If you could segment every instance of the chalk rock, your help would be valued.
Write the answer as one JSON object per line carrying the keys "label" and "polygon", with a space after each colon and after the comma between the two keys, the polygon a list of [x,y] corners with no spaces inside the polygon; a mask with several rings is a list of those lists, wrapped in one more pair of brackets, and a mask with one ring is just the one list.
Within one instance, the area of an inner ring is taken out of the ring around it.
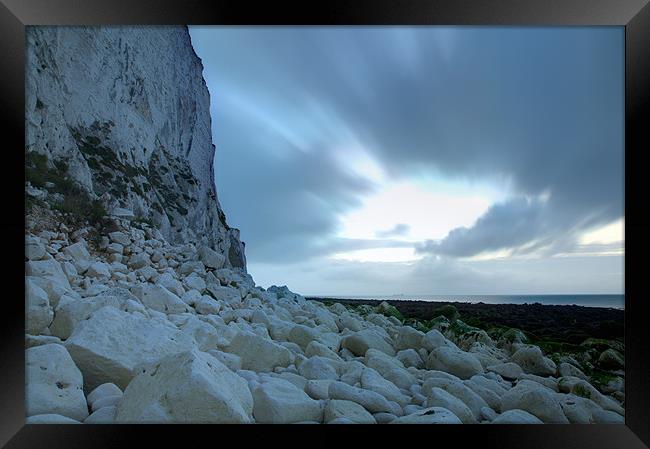
{"label": "chalk rock", "polygon": [[27,306],[26,315],[26,332],[30,334],[41,334],[50,324],[54,316],[47,293],[42,289],[29,277],[25,283],[25,294]]}
{"label": "chalk rock", "polygon": [[550,376],[556,373],[557,368],[554,362],[548,358],[544,356],[539,347],[535,346],[526,346],[519,349],[512,355],[511,360],[513,362],[520,366],[525,373],[533,374],[543,376]]}
{"label": "chalk rock", "polygon": [[121,389],[116,385],[112,383],[105,383],[97,387],[88,394],[87,399],[88,404],[92,407],[94,403],[105,398],[109,397],[118,396],[122,396],[123,393]]}
{"label": "chalk rock", "polygon": [[410,398],[400,392],[399,388],[391,382],[383,378],[378,372],[371,368],[367,368],[363,370],[361,377],[361,386],[363,389],[373,391],[380,394],[390,401],[394,401],[403,407],[410,402]]}
{"label": "chalk rock", "polygon": [[395,351],[391,345],[384,338],[381,334],[371,329],[365,329],[347,336],[342,339],[341,343],[341,347],[348,349],[354,354],[358,356],[364,356],[369,349],[375,349],[383,352],[391,356],[395,356]]}
{"label": "chalk rock", "polygon": [[524,410],[534,415],[545,423],[569,423],[554,393],[549,389],[542,386],[535,386],[536,383],[528,381],[522,381],[506,393],[502,398],[502,409],[505,411],[515,409],[519,409]]}
{"label": "chalk rock", "polygon": [[488,371],[494,372],[506,379],[512,380],[520,378],[524,373],[522,369],[518,364],[511,362],[502,363],[501,364],[488,366],[486,369]]}
{"label": "chalk rock", "polygon": [[462,401],[441,388],[434,387],[426,392],[427,399],[426,404],[427,407],[441,407],[449,410],[461,420],[465,424],[473,424],[477,422],[476,418],[468,406]]}
{"label": "chalk rock", "polygon": [[28,276],[34,276],[51,280],[59,284],[67,290],[71,290],[71,287],[67,277],[63,271],[59,262],[53,259],[47,260],[38,260],[36,261],[32,260],[25,263],[25,274]]}
{"label": "chalk rock", "polygon": [[206,246],[203,246],[199,249],[198,254],[199,258],[204,265],[209,268],[217,269],[222,268],[225,262],[225,256],[216,252],[212,249]]}
{"label": "chalk rock", "polygon": [[417,349],[421,347],[422,340],[426,335],[422,332],[417,330],[410,326],[403,326],[399,328],[398,335],[396,340],[395,347],[397,350],[410,349]]}
{"label": "chalk rock", "polygon": [[399,410],[399,406],[395,403],[391,404],[385,397],[375,392],[354,387],[342,382],[335,381],[330,384],[329,391],[329,398],[347,400],[360,404],[367,410],[374,413],[383,412],[387,412],[397,414],[401,414],[401,410]]}
{"label": "chalk rock", "polygon": [[30,348],[26,350],[26,415],[58,414],[80,421],[89,416],[85,397],[83,391],[83,379],[82,374],[73,361],[65,347],[58,344],[48,344]]}
{"label": "chalk rock", "polygon": [[257,423],[267,423],[278,424],[295,423],[303,421],[312,421],[321,422],[323,415],[323,409],[319,401],[312,399],[304,392],[288,381],[276,378],[263,381],[258,387],[253,390],[253,398],[254,402],[253,415]]}
{"label": "chalk rock", "polygon": [[324,411],[324,420],[326,423],[330,423],[339,418],[345,418],[356,424],[375,424],[376,422],[375,418],[365,409],[360,405],[358,403],[346,400],[329,400]]}
{"label": "chalk rock", "polygon": [[103,307],[92,314],[90,318],[79,323],[65,343],[67,349],[84,376],[85,389],[90,390],[101,384],[111,382],[124,389],[135,375],[134,368],[140,364],[152,362],[170,354],[187,351],[196,346],[193,339],[170,324],[166,325],[158,321],[145,318],[138,314],[127,313],[111,307]]}
{"label": "chalk rock", "polygon": [[252,423],[253,401],[247,382],[209,354],[195,350],[169,355],[141,370],[124,391],[124,395],[117,408],[116,422],[125,423],[139,423],[143,422],[160,423]]}
{"label": "chalk rock", "polygon": [[298,372],[307,379],[321,380],[325,379],[334,380],[338,379],[337,369],[333,360],[325,357],[318,356],[314,356],[302,362],[298,367]]}
{"label": "chalk rock", "polygon": [[483,398],[476,393],[461,381],[459,380],[451,380],[439,378],[429,378],[423,383],[422,388],[423,394],[428,395],[429,390],[436,387],[444,390],[455,397],[461,400],[472,412],[476,420],[480,419],[482,408],[489,408],[489,406]]}
{"label": "chalk rock", "polygon": [[150,309],[165,313],[181,313],[190,311],[190,307],[176,295],[161,285],[156,285],[144,284],[132,290],[134,294],[139,297],[143,305]]}
{"label": "chalk rock", "polygon": [[467,379],[476,374],[484,372],[482,365],[474,355],[448,346],[442,346],[433,350],[430,354],[427,360],[426,365],[428,369],[438,370],[450,373],[462,379]]}
{"label": "chalk rock", "polygon": [[228,352],[238,355],[241,359],[242,368],[259,372],[271,372],[275,367],[282,366],[288,366],[291,362],[291,354],[288,349],[271,341],[251,333],[241,332],[234,336],[226,350]]}
{"label": "chalk rock", "polygon": [[121,310],[130,312],[137,311],[144,312],[144,308],[127,290],[120,288],[106,290],[98,296],[77,299],[64,296],[55,310],[54,319],[50,328],[53,334],[63,339],[67,339],[73,332],[76,325],[80,322],[86,320],[96,311],[104,307],[109,306]]}
{"label": "chalk rock", "polygon": [[397,352],[396,358],[401,362],[402,362],[405,367],[414,367],[419,369],[423,367],[424,363],[421,357],[418,352],[413,349],[405,349]]}

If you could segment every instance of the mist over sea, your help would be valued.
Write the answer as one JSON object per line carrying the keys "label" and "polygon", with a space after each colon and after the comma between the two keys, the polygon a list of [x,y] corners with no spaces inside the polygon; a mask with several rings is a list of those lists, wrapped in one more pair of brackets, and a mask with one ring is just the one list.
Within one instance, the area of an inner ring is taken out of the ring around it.
{"label": "mist over sea", "polygon": [[575,305],[589,307],[598,307],[624,309],[625,297],[621,294],[572,294],[568,295],[400,295],[378,296],[369,295],[365,296],[350,295],[326,296],[318,296],[322,298],[357,299],[370,300],[370,299],[385,300],[414,300],[438,302],[460,302],[477,303],[482,302],[488,304],[527,304],[540,303],[544,305]]}

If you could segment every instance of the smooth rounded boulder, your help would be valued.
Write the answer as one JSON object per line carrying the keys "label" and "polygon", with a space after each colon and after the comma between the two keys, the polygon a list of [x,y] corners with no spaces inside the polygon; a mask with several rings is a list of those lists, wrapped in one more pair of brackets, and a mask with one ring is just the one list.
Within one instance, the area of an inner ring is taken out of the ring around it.
{"label": "smooth rounded boulder", "polygon": [[266,380],[253,390],[253,396],[254,404],[253,415],[257,423],[283,424],[310,421],[322,422],[323,410],[320,402],[311,398],[304,392],[287,380],[274,378]]}
{"label": "smooth rounded boulder", "polygon": [[338,419],[343,418],[347,419],[356,424],[376,424],[375,418],[364,408],[360,405],[358,403],[346,400],[335,400],[337,399],[328,401],[324,411],[324,420],[326,423],[330,423]]}
{"label": "smooth rounded boulder", "polygon": [[347,349],[357,356],[364,356],[369,349],[376,349],[390,356],[395,356],[395,349],[377,332],[371,329],[365,329],[344,337],[341,342],[341,347]]}
{"label": "smooth rounded boulder", "polygon": [[248,332],[240,332],[235,335],[225,352],[236,354],[241,358],[241,365],[243,369],[259,372],[269,372],[278,366],[285,367],[291,363],[291,352],[286,348],[269,340]]}
{"label": "smooth rounded boulder", "polygon": [[556,374],[557,368],[554,362],[548,358],[544,356],[540,348],[536,346],[526,346],[517,350],[511,357],[511,362],[513,362],[520,366],[525,373],[543,376],[550,376]]}
{"label": "smooth rounded boulder", "polygon": [[462,379],[468,379],[477,374],[485,372],[482,365],[474,355],[448,346],[442,346],[433,350],[430,354],[427,360],[426,365],[428,369],[443,371],[454,375]]}

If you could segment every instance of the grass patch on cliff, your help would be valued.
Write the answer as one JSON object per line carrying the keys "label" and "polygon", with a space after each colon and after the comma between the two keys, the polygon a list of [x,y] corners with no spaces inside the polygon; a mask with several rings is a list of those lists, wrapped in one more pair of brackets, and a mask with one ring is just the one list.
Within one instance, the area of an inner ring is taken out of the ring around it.
{"label": "grass patch on cliff", "polygon": [[[26,154],[26,180],[30,182],[33,187],[45,188],[51,193],[62,195],[62,200],[52,203],[52,209],[72,216],[74,221],[87,221],[93,225],[101,224],[103,218],[107,213],[101,201],[91,199],[88,194],[76,182],[69,178],[67,174],[68,168],[67,163],[61,159],[53,161],[50,167],[47,155],[31,151]],[[40,205],[33,199],[27,201],[27,206]]]}

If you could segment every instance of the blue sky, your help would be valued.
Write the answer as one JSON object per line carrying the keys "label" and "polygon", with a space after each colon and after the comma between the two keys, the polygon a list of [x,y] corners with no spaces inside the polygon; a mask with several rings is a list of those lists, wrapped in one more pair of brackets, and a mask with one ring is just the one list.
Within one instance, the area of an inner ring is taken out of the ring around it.
{"label": "blue sky", "polygon": [[259,285],[284,284],[305,295],[623,293],[624,32],[622,28],[363,27],[205,27],[189,27],[193,45],[204,66],[204,76],[210,91],[213,137],[216,146],[215,173],[219,199],[231,226],[240,228],[246,247],[249,271]]}

